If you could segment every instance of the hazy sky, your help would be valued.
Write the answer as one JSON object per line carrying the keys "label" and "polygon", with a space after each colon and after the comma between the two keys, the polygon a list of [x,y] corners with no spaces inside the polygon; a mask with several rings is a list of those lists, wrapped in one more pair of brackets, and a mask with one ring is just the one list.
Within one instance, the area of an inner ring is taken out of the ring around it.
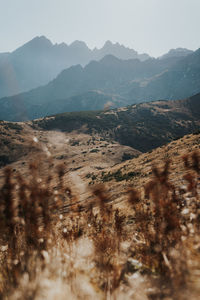
{"label": "hazy sky", "polygon": [[0,52],[12,51],[37,35],[45,35],[54,43],[66,42],[68,44],[76,40],[82,40],[86,42],[90,48],[101,47],[106,40],[120,43],[135,49],[139,52],[146,52],[154,56],[158,56],[166,52],[171,48],[184,47],[194,50],[200,47],[200,0],[0,0]]}

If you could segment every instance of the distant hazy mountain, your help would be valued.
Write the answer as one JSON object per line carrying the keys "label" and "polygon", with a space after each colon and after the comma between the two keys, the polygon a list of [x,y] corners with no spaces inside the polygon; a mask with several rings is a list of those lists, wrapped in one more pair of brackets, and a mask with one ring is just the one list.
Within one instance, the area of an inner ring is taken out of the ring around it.
{"label": "distant hazy mountain", "polygon": [[142,61],[144,61],[150,58],[151,57],[147,54],[137,54],[139,53],[132,49],[131,49],[119,44],[119,43],[114,44],[110,41],[107,41],[101,49],[99,49],[95,48],[93,51],[93,59],[95,60],[99,60],[103,58],[105,56],[109,54],[110,54],[120,59],[126,60],[129,59],[138,59]]}
{"label": "distant hazy mountain", "polygon": [[101,60],[106,54],[111,54],[123,59],[137,58],[143,60],[150,58],[147,54],[139,54],[134,50],[125,47],[119,44],[113,44],[109,41],[106,42],[102,49],[98,49],[90,50],[84,42],[76,41],[69,45],[62,43],[53,45],[50,40],[43,36],[35,38],[11,53],[0,53],[0,97],[8,96],[20,93],[48,83],[49,81],[53,79],[63,70],[73,65],[81,64],[83,67],[92,60]]}
{"label": "distant hazy mountain", "polygon": [[[0,119],[18,121],[42,117],[50,114],[67,111],[74,111],[96,109],[102,109],[107,101],[112,101],[113,105],[117,107],[133,103],[131,91],[135,85],[140,84],[147,81],[168,69],[174,64],[174,59],[149,59],[143,62],[137,59],[127,60],[121,60],[111,55],[108,55],[99,61],[93,61],[84,67],[80,65],[71,67],[63,71],[52,81],[45,86],[40,87],[25,93],[20,94],[7,98],[0,99]],[[94,93],[97,93],[97,100],[94,96]],[[88,93],[93,90],[93,93]],[[137,99],[133,101],[138,102]]]}
{"label": "distant hazy mountain", "polygon": [[4,60],[4,59],[10,54],[6,52],[4,53],[0,53],[0,61]]}
{"label": "distant hazy mountain", "polygon": [[164,59],[174,57],[184,57],[188,55],[193,53],[193,51],[191,50],[189,50],[185,48],[175,48],[177,49],[172,49],[167,53],[163,55],[160,57],[158,58],[160,59]]}

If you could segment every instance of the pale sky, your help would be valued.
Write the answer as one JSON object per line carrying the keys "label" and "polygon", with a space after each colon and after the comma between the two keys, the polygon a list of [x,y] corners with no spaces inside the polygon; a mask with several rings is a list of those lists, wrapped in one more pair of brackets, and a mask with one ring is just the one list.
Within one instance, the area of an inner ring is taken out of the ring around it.
{"label": "pale sky", "polygon": [[75,40],[80,40],[85,41],[90,48],[98,47],[102,47],[106,40],[119,43],[134,49],[140,53],[147,53],[153,56],[158,56],[167,52],[172,48],[182,47],[194,50],[200,47],[200,0],[0,0],[0,52],[12,51],[36,36],[44,35],[54,43],[59,43],[64,42],[69,44]]}

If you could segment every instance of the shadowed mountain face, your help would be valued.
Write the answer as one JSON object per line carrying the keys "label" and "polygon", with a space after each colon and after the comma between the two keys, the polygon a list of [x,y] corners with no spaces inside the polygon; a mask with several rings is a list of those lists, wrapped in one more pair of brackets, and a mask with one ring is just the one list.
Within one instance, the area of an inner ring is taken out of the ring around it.
{"label": "shadowed mountain face", "polygon": [[109,41],[100,49],[90,50],[84,42],[76,41],[69,45],[62,43],[53,45],[50,40],[49,40],[43,36],[35,38],[13,52],[11,53],[0,53],[0,97],[9,96],[23,92],[48,83],[48,82],[54,78],[63,70],[73,65],[81,64],[83,66],[87,64],[92,60],[101,60],[106,54],[111,54],[122,59],[132,59],[136,58],[144,61],[150,57],[146,54],[139,54],[134,50],[125,47],[119,44],[113,44]]}
{"label": "shadowed mountain face", "polygon": [[12,121],[23,121],[63,112],[74,111],[103,109],[106,102],[112,102],[112,107],[118,107],[140,102],[163,99],[174,99],[187,97],[200,91],[200,52],[199,50],[184,58],[174,57],[163,59],[149,59],[142,62],[137,59],[125,60],[121,60],[109,54],[99,61],[93,61],[84,67],[80,65],[73,66],[61,72],[55,79],[45,86],[8,98],[2,98],[0,101],[0,119]]}
{"label": "shadowed mountain face", "polygon": [[200,126],[200,93],[194,96],[183,100],[163,101],[157,101],[148,103],[144,103],[107,111],[105,112],[74,112],[62,114],[33,121],[33,127],[48,130],[59,130],[69,132],[76,130],[87,133],[98,133],[104,137],[113,139],[124,145],[130,146],[140,151],[145,152],[162,145],[172,140],[189,133],[199,130]]}
{"label": "shadowed mountain face", "polygon": [[162,99],[179,99],[191,96],[196,94],[200,92],[200,49],[191,54],[183,58],[170,67],[166,71],[159,75],[146,81],[141,87],[141,83],[133,84],[129,91],[129,95],[133,102],[137,101],[140,102],[145,100],[150,101]]}

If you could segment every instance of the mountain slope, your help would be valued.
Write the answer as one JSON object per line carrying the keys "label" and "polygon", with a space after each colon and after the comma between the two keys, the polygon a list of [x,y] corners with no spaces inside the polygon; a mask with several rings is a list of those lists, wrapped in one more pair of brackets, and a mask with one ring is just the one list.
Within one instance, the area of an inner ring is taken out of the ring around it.
{"label": "mountain slope", "polygon": [[149,101],[163,99],[171,99],[188,97],[195,94],[200,92],[200,49],[180,60],[173,65],[167,70],[161,74],[145,82],[142,87],[140,83],[133,84],[132,89],[130,85],[129,95],[133,102],[138,101],[138,102],[143,101],[146,99]]}
{"label": "mountain slope", "polygon": [[39,159],[42,155],[48,163],[50,157],[55,162],[59,164],[64,160],[71,172],[78,170],[84,171],[86,174],[90,171],[99,170],[106,167],[112,166],[129,158],[138,156],[140,152],[127,146],[120,145],[120,144],[109,139],[105,139],[98,135],[93,136],[90,134],[78,133],[76,132],[66,133],[54,131],[38,130],[34,129],[27,123],[14,123],[3,121],[0,124],[0,168],[8,164],[16,162],[16,163],[20,169],[27,168],[28,162],[34,159]]}
{"label": "mountain slope", "polygon": [[[179,137],[199,130],[200,126],[200,94],[187,99],[174,101],[160,101],[140,104],[122,108],[95,112],[90,111],[81,112],[67,113],[22,123],[15,123],[4,121],[0,121],[0,167],[12,162],[18,161],[21,157],[25,161],[33,156],[38,158],[40,152],[47,155],[51,154],[58,162],[64,159],[71,168],[75,170],[81,166],[85,171],[99,169],[103,167],[107,167],[136,156],[143,152],[149,151]],[[91,160],[93,160],[93,167],[91,168]]]}
{"label": "mountain slope", "polygon": [[[0,99],[0,119],[3,119],[11,121],[22,121],[47,116],[48,114],[85,109],[103,109],[106,100],[102,101],[97,105],[93,105],[89,106],[90,101],[87,96],[88,91],[101,91],[108,98],[111,96],[116,107],[137,102],[137,99],[133,101],[132,97],[129,93],[133,87],[133,82],[136,84],[147,80],[163,72],[174,64],[174,58],[165,59],[161,60],[157,59],[149,59],[143,62],[139,61],[138,59],[130,60],[121,60],[111,55],[108,55],[98,62],[94,61],[91,62],[83,68],[81,65],[73,66],[61,72],[55,79],[45,86],[11,97]],[[66,102],[61,112],[60,107],[64,104],[59,104],[61,99]],[[71,104],[70,97],[77,96],[72,106]],[[79,96],[84,100],[85,105],[81,107]],[[49,111],[45,108],[49,106],[54,107],[54,110]],[[122,98],[122,104],[115,100],[115,98]]]}
{"label": "mountain slope", "polygon": [[49,130],[55,129],[69,132],[76,130],[87,133],[97,133],[104,137],[112,139],[117,141],[121,144],[133,147],[133,148],[143,152],[149,151],[183,135],[191,133],[199,129],[200,127],[200,93],[194,96],[183,100],[165,101],[157,101],[149,103],[144,103],[102,112],[85,112],[67,113],[32,121],[34,127]]}
{"label": "mountain slope", "polygon": [[174,57],[184,57],[188,55],[193,53],[193,51],[191,50],[189,50],[185,48],[175,48],[177,49],[173,49],[169,50],[169,52],[165,54],[158,58],[160,59],[164,59]]}

